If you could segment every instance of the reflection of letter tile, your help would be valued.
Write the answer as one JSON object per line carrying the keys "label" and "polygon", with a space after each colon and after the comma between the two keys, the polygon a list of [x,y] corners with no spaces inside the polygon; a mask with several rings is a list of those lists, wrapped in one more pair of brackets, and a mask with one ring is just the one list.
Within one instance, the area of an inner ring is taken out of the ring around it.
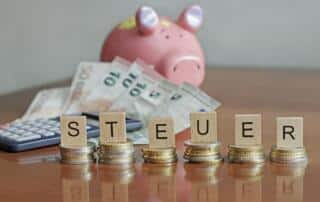
{"label": "reflection of letter tile", "polygon": [[277,176],[276,179],[276,201],[281,202],[302,202],[303,200],[303,177],[283,176]]}
{"label": "reflection of letter tile", "polygon": [[79,180],[67,179],[63,179],[62,182],[62,186],[63,202],[89,202],[89,185],[87,181]]}
{"label": "reflection of letter tile", "polygon": [[[175,147],[175,137],[173,129],[173,120],[170,118],[153,118],[149,120],[148,126],[149,140],[149,144],[150,148],[162,148]],[[158,133],[157,135],[157,131],[158,129]]]}
{"label": "reflection of letter tile", "polygon": [[217,116],[215,111],[211,111],[213,112],[192,112],[190,115],[191,138],[191,141],[195,143],[212,143],[217,141]]}
{"label": "reflection of letter tile", "polygon": [[301,117],[278,117],[277,120],[277,147],[284,148],[292,148],[303,147],[303,118]]}
{"label": "reflection of letter tile", "polygon": [[261,181],[259,180],[255,181],[237,180],[235,182],[235,186],[236,196],[237,202],[261,202],[262,200],[262,188]]}
{"label": "reflection of letter tile", "polygon": [[61,116],[60,118],[61,138],[61,146],[66,148],[71,147],[82,147],[87,146],[87,142],[86,121],[86,117],[84,116]]}
{"label": "reflection of letter tile", "polygon": [[104,113],[100,113],[99,117],[100,127],[100,140],[101,144],[113,143],[126,142],[127,140],[126,134],[126,130],[125,113],[123,112],[106,112]]}
{"label": "reflection of letter tile", "polygon": [[111,183],[103,182],[101,186],[102,192],[102,201],[109,202],[128,202],[128,184],[115,183]]}
{"label": "reflection of letter tile", "polygon": [[192,183],[192,202],[218,202],[218,187],[215,185],[203,183]]}
{"label": "reflection of letter tile", "polygon": [[235,145],[240,146],[244,146],[261,145],[262,133],[262,131],[261,114],[236,114],[235,117]]}

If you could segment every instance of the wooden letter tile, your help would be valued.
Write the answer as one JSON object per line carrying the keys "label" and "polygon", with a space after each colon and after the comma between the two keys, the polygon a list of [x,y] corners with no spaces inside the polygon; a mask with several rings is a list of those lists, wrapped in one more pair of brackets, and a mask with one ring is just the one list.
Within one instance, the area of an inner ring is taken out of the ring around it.
{"label": "wooden letter tile", "polygon": [[125,113],[123,112],[106,112],[104,113],[100,113],[99,117],[100,129],[100,140],[101,144],[114,143],[126,142],[127,141],[126,132],[126,128]]}
{"label": "wooden letter tile", "polygon": [[68,148],[81,147],[87,146],[87,142],[86,121],[86,117],[84,116],[61,116],[60,119],[61,139],[61,146],[64,147]]}
{"label": "wooden letter tile", "polygon": [[170,118],[154,118],[150,119],[148,124],[149,142],[149,147],[152,148],[162,148],[175,147],[175,138],[173,126],[173,120]]}
{"label": "wooden letter tile", "polygon": [[277,147],[284,148],[292,148],[303,147],[303,118],[301,117],[278,117],[277,120]]}
{"label": "wooden letter tile", "polygon": [[190,114],[191,137],[191,141],[195,143],[213,143],[217,141],[217,116],[215,111],[211,111],[213,112],[194,112]]}
{"label": "wooden letter tile", "polygon": [[235,117],[235,145],[240,146],[246,146],[259,145],[261,144],[262,128],[261,118],[261,114],[236,114]]}

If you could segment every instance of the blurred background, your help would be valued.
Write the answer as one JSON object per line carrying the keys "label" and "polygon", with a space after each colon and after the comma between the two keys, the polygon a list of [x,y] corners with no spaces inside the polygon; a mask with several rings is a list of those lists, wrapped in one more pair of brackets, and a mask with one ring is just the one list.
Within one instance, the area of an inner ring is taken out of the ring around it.
{"label": "blurred background", "polygon": [[139,5],[148,5],[153,7],[158,13],[176,19],[184,8],[191,4],[196,3],[204,8],[204,25],[197,34],[205,51],[208,68],[268,68],[315,69],[320,68],[320,1],[312,0],[270,0],[266,1],[246,0],[200,0],[196,1],[180,0],[146,0],[142,1],[126,0],[30,0],[26,1],[16,0],[0,0],[0,66],[1,70],[0,77],[0,95],[26,88],[69,78],[75,70],[78,63],[85,60],[98,61],[101,47],[105,37],[117,23],[134,14]]}

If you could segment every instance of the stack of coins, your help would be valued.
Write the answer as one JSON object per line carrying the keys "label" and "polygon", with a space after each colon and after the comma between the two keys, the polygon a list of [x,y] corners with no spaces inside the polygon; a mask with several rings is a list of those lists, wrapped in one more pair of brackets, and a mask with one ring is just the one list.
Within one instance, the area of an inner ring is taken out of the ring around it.
{"label": "stack of coins", "polygon": [[177,159],[176,149],[173,147],[169,147],[167,148],[143,148],[142,150],[144,161],[144,162],[149,163],[167,164],[171,164],[177,162],[178,158]]}
{"label": "stack of coins", "polygon": [[307,162],[307,154],[304,147],[294,148],[279,148],[275,146],[272,146],[270,154],[270,160],[277,163],[294,163]]}
{"label": "stack of coins", "polygon": [[98,154],[99,162],[99,163],[106,164],[111,164],[115,165],[122,164],[130,164],[134,163],[134,147],[132,142],[128,140],[126,142],[114,143],[109,143],[101,145],[100,145]]}
{"label": "stack of coins", "polygon": [[192,143],[191,140],[187,140],[184,144],[186,147],[186,149],[184,153],[184,159],[191,163],[217,163],[222,161],[223,159],[219,151],[220,144],[219,142],[215,143]]}
{"label": "stack of coins", "polygon": [[241,146],[229,145],[228,158],[229,162],[234,163],[262,163],[266,160],[265,159],[263,148],[261,145],[251,146]]}
{"label": "stack of coins", "polygon": [[90,143],[88,143],[88,145],[84,147],[62,147],[60,144],[60,149],[61,161],[62,163],[71,164],[85,164],[93,162],[95,159],[95,152],[96,148],[94,144]]}

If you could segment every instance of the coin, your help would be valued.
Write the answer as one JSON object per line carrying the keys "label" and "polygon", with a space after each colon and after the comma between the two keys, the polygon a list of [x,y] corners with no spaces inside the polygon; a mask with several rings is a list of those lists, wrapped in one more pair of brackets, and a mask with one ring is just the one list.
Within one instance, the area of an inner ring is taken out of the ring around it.
{"label": "coin", "polygon": [[290,149],[284,148],[279,148],[274,145],[271,148],[270,155],[270,159],[272,162],[281,163],[295,163],[306,162],[308,161],[307,154],[304,147]]}
{"label": "coin", "polygon": [[184,159],[191,163],[217,163],[222,161],[223,159],[219,152],[220,142],[212,143],[194,143],[190,141],[192,140],[188,140],[183,143],[186,147],[184,154]]}
{"label": "coin", "polygon": [[145,162],[148,163],[169,164],[177,162],[178,158],[177,157],[176,150],[174,147],[170,147],[168,148],[142,148],[143,157]]}
{"label": "coin", "polygon": [[264,153],[263,148],[261,145],[249,146],[243,146],[229,145],[228,158],[229,162],[234,163],[262,163],[265,161],[265,157]]}
{"label": "coin", "polygon": [[95,145],[91,143],[87,143],[89,144],[85,147],[78,147],[68,148],[60,146],[61,163],[72,164],[84,164],[92,162],[95,160],[95,155],[94,157],[95,149]]}
{"label": "coin", "polygon": [[134,163],[134,151],[135,153],[134,147],[131,141],[128,140],[127,142],[117,143],[111,143],[100,145],[99,150],[98,148],[99,163],[105,164],[118,165],[130,164]]}

